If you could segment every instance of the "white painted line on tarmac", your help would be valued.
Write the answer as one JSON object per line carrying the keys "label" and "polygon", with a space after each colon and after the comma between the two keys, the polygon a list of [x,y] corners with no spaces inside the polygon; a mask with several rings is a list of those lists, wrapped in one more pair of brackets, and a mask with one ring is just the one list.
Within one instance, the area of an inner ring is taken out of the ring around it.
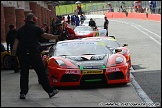
{"label": "white painted line on tarmac", "polygon": [[[138,26],[147,31],[160,38],[162,37],[157,34],[145,28],[140,25],[136,24]],[[136,25],[133,23],[132,23],[132,24]]]}
{"label": "white painted line on tarmac", "polygon": [[151,36],[147,34],[147,33],[143,31],[139,28],[136,26],[131,24],[131,26],[135,27],[137,29],[143,33],[148,36],[154,41],[160,45],[162,44],[159,42]]}
{"label": "white painted line on tarmac", "polygon": [[[156,107],[154,104],[154,103],[143,90],[140,86],[136,81],[133,75],[132,76],[132,72],[130,75],[131,81],[131,83],[139,96],[144,103],[148,103],[149,104],[145,104],[149,107]],[[134,71],[134,70],[131,66],[131,71],[135,72]]]}
{"label": "white painted line on tarmac", "polygon": [[[132,23],[128,23],[124,21],[112,20],[113,21],[119,22],[122,23],[129,24],[143,33],[149,37],[154,41],[160,45],[162,44],[159,42],[151,36],[147,34],[147,33],[143,31],[138,27]],[[143,27],[142,27],[143,29],[145,28]],[[153,32],[152,31],[152,33],[153,33]],[[154,34],[155,34],[155,33],[154,32]],[[157,34],[156,35],[157,37]],[[161,37],[160,36],[160,38],[161,38]]]}

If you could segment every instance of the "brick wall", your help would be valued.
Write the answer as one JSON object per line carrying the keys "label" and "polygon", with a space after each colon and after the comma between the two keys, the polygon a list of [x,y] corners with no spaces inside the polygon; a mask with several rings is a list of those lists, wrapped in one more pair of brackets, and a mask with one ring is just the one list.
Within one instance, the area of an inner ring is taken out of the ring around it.
{"label": "brick wall", "polygon": [[41,26],[42,19],[41,18],[42,14],[41,16],[41,7],[38,3],[37,5],[38,15],[37,14],[38,20],[37,19],[38,23],[38,26]]}
{"label": "brick wall", "polygon": [[5,42],[5,22],[4,11],[3,4],[1,4],[1,42]]}
{"label": "brick wall", "polygon": [[7,6],[8,7],[4,6],[4,10],[5,24],[5,33],[6,35],[9,30],[9,25],[12,24],[16,25],[16,18],[15,11],[15,7],[11,7]]}
{"label": "brick wall", "polygon": [[51,11],[51,17],[55,19],[56,15],[53,14],[55,14],[55,10],[52,5],[48,5],[48,9],[52,10]]}
{"label": "brick wall", "polygon": [[27,15],[27,14],[32,12],[32,10],[25,10],[24,13],[25,19]]}
{"label": "brick wall", "polygon": [[[36,16],[38,16],[37,3],[35,2],[31,2],[29,3],[30,7],[30,10],[32,10],[32,13]],[[37,20],[35,24],[38,25],[38,21]]]}
{"label": "brick wall", "polygon": [[53,15],[56,20],[56,7],[54,5],[53,10]]}
{"label": "brick wall", "polygon": [[51,6],[53,5],[48,5],[48,9],[41,6],[35,2],[31,1],[33,2],[29,2],[29,4],[30,10],[19,9],[15,9],[15,7],[11,6],[4,6],[1,2],[1,42],[5,42],[6,41],[5,37],[6,39],[6,34],[7,34],[9,30],[9,26],[10,24],[14,24],[17,28],[17,29],[24,24],[24,20],[27,14],[32,12],[33,13],[38,17],[38,21],[37,19],[36,23],[39,27],[40,26],[45,22],[50,26],[51,21],[50,18],[55,18],[56,16],[56,12],[55,7]]}
{"label": "brick wall", "polygon": [[48,9],[47,12],[47,21],[48,25],[50,25],[50,21],[51,13],[50,15],[51,10]]}
{"label": "brick wall", "polygon": [[42,20],[41,24],[43,24],[43,22],[45,22],[44,12],[44,8],[42,6],[41,8],[41,20],[42,18],[41,22]]}
{"label": "brick wall", "polygon": [[15,9],[16,19],[16,28],[19,29],[23,24],[24,26],[24,21],[25,17],[24,13],[24,9]]}
{"label": "brick wall", "polygon": [[47,23],[47,9],[46,8],[42,9],[44,10],[44,23]]}

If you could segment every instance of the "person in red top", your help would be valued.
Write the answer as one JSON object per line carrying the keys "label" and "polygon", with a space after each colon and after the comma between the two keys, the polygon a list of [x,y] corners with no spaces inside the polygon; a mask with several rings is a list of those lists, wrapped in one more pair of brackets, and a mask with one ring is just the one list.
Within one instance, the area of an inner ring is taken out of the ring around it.
{"label": "person in red top", "polygon": [[75,33],[73,29],[69,27],[67,27],[69,34],[69,38],[70,40],[75,38]]}
{"label": "person in red top", "polygon": [[[63,21],[65,22],[62,22],[62,36],[59,40],[59,41],[67,39],[69,40],[70,39],[74,39],[75,38],[75,34],[74,30],[70,27],[69,27],[67,22]],[[63,37],[64,37],[64,38],[63,39]]]}

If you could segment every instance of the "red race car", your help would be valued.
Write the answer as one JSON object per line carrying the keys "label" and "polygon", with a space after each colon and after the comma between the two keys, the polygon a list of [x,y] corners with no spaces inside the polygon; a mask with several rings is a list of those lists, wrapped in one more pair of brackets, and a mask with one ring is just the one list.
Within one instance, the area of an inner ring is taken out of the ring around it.
{"label": "red race car", "polygon": [[88,37],[93,37],[98,36],[98,32],[97,28],[93,28],[89,26],[78,26],[74,29],[75,35],[75,39],[78,39]]}
{"label": "red race car", "polygon": [[[96,40],[68,40],[64,41],[60,41],[55,45],[50,48],[48,55],[44,55],[43,58],[47,71],[48,69],[48,74],[51,86],[59,87],[64,86],[76,86],[92,84],[96,85],[97,84],[126,84],[130,82],[130,71],[126,59],[123,55],[118,53],[114,54],[103,42]],[[118,52],[122,50],[117,49],[114,51]]]}
{"label": "red race car", "polygon": [[129,69],[132,65],[131,62],[131,58],[129,49],[126,47],[124,47],[129,45],[127,44],[120,45],[120,44],[115,38],[115,36],[108,36],[110,37],[104,36],[100,36],[96,37],[90,37],[82,39],[84,40],[99,40],[103,42],[109,47],[110,47],[110,48],[114,53],[116,48],[119,49],[123,50],[120,52],[117,52],[123,55],[123,57],[124,55],[126,59],[128,64],[129,64]]}

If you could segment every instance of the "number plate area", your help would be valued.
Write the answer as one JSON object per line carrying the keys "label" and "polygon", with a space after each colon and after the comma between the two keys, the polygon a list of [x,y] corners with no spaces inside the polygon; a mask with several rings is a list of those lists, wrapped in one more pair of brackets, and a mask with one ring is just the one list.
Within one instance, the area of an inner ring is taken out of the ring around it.
{"label": "number plate area", "polygon": [[83,70],[82,73],[83,75],[92,74],[103,74],[103,70]]}

